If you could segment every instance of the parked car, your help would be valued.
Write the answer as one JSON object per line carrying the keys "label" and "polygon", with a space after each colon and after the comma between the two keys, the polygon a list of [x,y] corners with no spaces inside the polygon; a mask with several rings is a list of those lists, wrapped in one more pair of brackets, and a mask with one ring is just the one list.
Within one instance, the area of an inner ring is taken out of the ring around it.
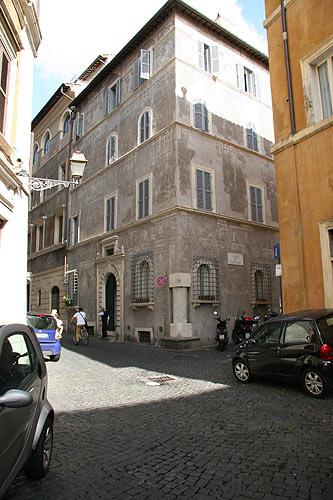
{"label": "parked car", "polygon": [[0,499],[19,472],[24,469],[30,479],[40,479],[47,473],[52,455],[54,411],[47,399],[47,372],[45,363],[39,343],[34,332],[29,326],[20,324],[0,325],[0,467]]}
{"label": "parked car", "polygon": [[254,375],[266,376],[286,380],[290,380],[302,383],[303,387],[308,394],[316,398],[321,398],[325,396],[332,385],[333,379],[333,309],[316,310],[302,311],[276,317],[269,320],[258,327],[253,333],[250,339],[236,346],[232,362],[233,372],[237,380],[242,383],[248,383]]}
{"label": "parked car", "polygon": [[33,328],[38,339],[40,343],[43,354],[43,356],[53,361],[57,361],[60,359],[61,351],[61,342],[60,344],[61,335],[60,331],[58,327],[55,319],[53,315],[48,314],[44,314],[29,312],[27,315],[27,324]]}

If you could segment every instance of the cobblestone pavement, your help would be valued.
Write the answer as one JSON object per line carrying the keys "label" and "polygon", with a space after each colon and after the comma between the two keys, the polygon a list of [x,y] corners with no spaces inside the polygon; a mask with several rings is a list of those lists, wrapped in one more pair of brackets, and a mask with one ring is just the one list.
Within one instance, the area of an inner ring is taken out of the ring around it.
{"label": "cobblestone pavement", "polygon": [[71,345],[70,336],[64,336],[62,356],[58,363],[48,363],[49,383],[49,399],[56,411],[53,457],[49,473],[42,481],[33,482],[20,475],[7,493],[5,499],[39,499],[43,500],[80,499],[139,500],[180,499],[255,499],[272,500],[297,499],[312,500],[333,499],[333,475],[332,471],[333,449],[333,396],[317,401],[303,394],[300,387],[261,379],[243,387],[234,379],[231,369],[232,345],[223,354],[213,348],[187,352],[166,351],[154,346],[110,342],[90,337],[89,347]]}

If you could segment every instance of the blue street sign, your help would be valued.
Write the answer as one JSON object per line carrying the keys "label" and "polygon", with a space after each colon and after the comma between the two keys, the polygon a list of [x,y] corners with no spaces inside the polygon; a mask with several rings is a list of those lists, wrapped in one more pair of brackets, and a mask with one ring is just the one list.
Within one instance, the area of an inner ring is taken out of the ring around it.
{"label": "blue street sign", "polygon": [[273,247],[274,253],[274,258],[279,259],[280,257],[280,245],[281,244],[277,243],[276,244],[275,243]]}

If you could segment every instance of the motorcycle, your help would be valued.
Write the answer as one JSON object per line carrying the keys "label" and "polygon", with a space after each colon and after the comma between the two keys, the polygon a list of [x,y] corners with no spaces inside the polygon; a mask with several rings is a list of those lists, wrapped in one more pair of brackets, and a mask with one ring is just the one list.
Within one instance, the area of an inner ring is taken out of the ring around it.
{"label": "motorcycle", "polygon": [[254,326],[259,324],[260,317],[258,316],[253,317],[247,316],[243,315],[235,319],[234,328],[233,327],[232,337],[234,344],[238,344],[247,340],[251,337],[254,327]]}
{"label": "motorcycle", "polygon": [[215,318],[218,322],[216,329],[216,335],[215,340],[218,342],[217,347],[220,351],[223,351],[228,343],[227,323],[230,319],[224,319],[220,316],[218,315],[217,311],[214,311],[214,314]]}
{"label": "motorcycle", "polygon": [[264,317],[264,322],[274,317],[280,316],[278,315],[280,314],[273,311],[269,308],[268,309]]}

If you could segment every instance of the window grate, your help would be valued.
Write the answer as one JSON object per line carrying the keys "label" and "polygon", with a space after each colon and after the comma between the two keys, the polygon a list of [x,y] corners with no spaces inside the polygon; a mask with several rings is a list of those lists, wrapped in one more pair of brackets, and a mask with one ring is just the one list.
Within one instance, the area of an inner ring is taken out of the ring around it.
{"label": "window grate", "polygon": [[272,299],[272,275],[270,265],[266,264],[259,264],[255,263],[251,265],[251,300],[253,304],[264,304],[271,303]]}
{"label": "window grate", "polygon": [[67,290],[67,295],[71,300],[71,305],[78,305],[78,274],[77,270],[69,270],[71,271],[66,271],[65,276],[65,282]]}
{"label": "window grate", "polygon": [[195,256],[193,260],[192,269],[193,291],[193,299],[203,301],[215,301],[219,299],[219,268],[218,259],[200,256]]}
{"label": "window grate", "polygon": [[138,334],[139,342],[142,343],[146,343],[150,344],[151,343],[150,332],[151,331],[139,331]]}
{"label": "window grate", "polygon": [[152,252],[147,252],[133,256],[132,261],[132,267],[131,271],[132,275],[131,292],[131,298],[132,302],[140,303],[151,302],[153,301],[153,256]]}

